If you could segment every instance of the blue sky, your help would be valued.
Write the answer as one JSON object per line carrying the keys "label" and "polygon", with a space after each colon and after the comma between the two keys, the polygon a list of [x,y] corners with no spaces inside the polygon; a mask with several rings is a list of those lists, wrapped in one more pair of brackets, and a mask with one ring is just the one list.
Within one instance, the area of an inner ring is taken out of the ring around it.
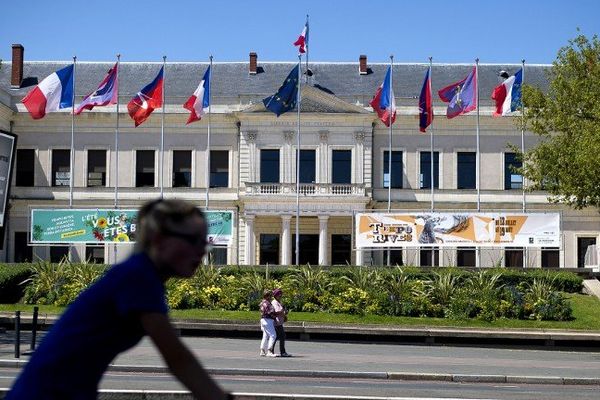
{"label": "blue sky", "polygon": [[18,42],[25,46],[25,60],[70,60],[75,54],[79,61],[107,61],[115,59],[115,54],[122,53],[122,61],[161,61],[164,54],[168,61],[206,61],[211,53],[216,61],[247,61],[249,51],[257,51],[259,61],[295,61],[298,55],[292,44],[302,30],[306,14],[310,14],[310,61],[357,62],[359,54],[367,54],[369,62],[389,62],[389,55],[393,53],[395,62],[427,62],[429,56],[439,63],[470,63],[478,56],[481,63],[517,63],[524,58],[529,63],[551,63],[555,58],[557,50],[578,34],[576,28],[586,35],[600,34],[600,0],[495,0],[469,0],[389,1],[349,0],[255,1],[147,0],[139,1],[31,0],[26,2],[8,1],[0,5],[0,59],[11,59],[11,45]]}

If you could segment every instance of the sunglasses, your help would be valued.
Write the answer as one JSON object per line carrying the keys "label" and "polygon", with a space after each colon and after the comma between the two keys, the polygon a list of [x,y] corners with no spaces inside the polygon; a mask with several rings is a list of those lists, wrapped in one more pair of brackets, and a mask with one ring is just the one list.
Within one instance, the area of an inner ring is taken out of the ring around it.
{"label": "sunglasses", "polygon": [[168,230],[163,233],[166,235],[172,237],[180,238],[188,243],[193,246],[198,246],[202,245],[207,248],[206,242],[206,238],[201,235],[197,233],[191,234],[193,233],[187,233],[171,231]]}

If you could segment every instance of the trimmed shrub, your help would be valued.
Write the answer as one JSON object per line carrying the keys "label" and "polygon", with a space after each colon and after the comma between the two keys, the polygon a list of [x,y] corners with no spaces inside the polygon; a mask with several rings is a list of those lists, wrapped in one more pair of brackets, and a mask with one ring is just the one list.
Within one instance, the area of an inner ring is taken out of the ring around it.
{"label": "trimmed shrub", "polygon": [[32,276],[31,264],[0,264],[0,303],[14,303],[19,301],[23,297],[26,285],[21,284]]}

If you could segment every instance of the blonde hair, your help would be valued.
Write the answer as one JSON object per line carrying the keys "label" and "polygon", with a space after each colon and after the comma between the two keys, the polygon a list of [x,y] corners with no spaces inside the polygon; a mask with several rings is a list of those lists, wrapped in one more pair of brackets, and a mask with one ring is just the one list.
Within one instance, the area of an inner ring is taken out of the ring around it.
{"label": "blonde hair", "polygon": [[205,218],[204,213],[198,208],[192,204],[186,201],[177,199],[159,199],[148,202],[141,207],[138,213],[137,219],[136,248],[137,251],[145,251],[150,247],[151,241],[155,234],[160,233],[167,234],[178,231],[178,226],[187,219],[195,216],[200,217],[204,222]]}

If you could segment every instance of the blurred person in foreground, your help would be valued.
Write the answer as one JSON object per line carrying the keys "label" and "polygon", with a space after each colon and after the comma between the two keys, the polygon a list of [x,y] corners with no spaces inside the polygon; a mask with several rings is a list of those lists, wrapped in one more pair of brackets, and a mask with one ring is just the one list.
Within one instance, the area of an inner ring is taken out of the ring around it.
{"label": "blurred person in foreground", "polygon": [[193,205],[181,200],[156,200],[143,205],[138,214],[136,251],[126,260],[114,266],[99,280],[77,298],[68,308],[46,336],[8,393],[6,400],[31,400],[36,399],[59,400],[96,400],[99,382],[112,360],[120,353],[136,345],[145,335],[149,336],[161,354],[172,373],[190,390],[195,398],[217,400],[233,398],[214,382],[188,348],[181,342],[170,322],[165,297],[165,281],[171,277],[192,277],[206,253],[207,226],[203,213]]}

